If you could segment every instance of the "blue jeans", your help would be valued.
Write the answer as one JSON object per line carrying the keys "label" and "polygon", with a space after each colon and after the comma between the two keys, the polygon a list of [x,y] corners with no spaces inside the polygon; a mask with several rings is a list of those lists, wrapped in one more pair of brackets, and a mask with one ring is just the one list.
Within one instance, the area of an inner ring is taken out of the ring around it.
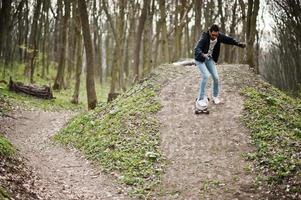
{"label": "blue jeans", "polygon": [[212,59],[211,57],[210,59],[206,59],[205,62],[200,62],[196,61],[196,65],[197,65],[200,71],[202,77],[200,81],[198,99],[203,99],[205,95],[206,85],[210,74],[212,76],[213,82],[213,97],[218,97],[219,95],[219,80],[217,71],[215,63]]}

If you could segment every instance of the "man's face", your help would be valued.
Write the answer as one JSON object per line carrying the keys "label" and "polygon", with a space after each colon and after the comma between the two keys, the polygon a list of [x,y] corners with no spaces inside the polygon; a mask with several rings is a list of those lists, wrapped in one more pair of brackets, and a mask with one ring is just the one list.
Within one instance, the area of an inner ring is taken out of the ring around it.
{"label": "man's face", "polygon": [[210,32],[209,30],[210,35],[210,39],[213,40],[214,40],[218,37],[219,33],[218,31],[216,32],[214,31]]}

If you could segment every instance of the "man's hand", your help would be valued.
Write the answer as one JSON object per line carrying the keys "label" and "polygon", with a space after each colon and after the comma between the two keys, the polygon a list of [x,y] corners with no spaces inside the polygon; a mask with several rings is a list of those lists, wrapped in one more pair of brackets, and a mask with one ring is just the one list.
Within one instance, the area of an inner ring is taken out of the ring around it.
{"label": "man's hand", "polygon": [[246,44],[244,43],[240,43],[242,42],[238,43],[237,47],[238,46],[242,48],[245,48],[246,46]]}
{"label": "man's hand", "polygon": [[209,59],[209,55],[207,54],[202,53],[202,55],[205,59]]}

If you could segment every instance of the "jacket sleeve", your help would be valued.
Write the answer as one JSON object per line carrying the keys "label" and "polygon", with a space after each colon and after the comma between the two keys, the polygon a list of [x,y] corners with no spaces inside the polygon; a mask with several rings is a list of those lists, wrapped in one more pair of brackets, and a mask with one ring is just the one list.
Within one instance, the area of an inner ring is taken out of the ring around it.
{"label": "jacket sleeve", "polygon": [[239,42],[237,41],[233,38],[229,36],[224,35],[226,34],[221,33],[219,34],[220,36],[220,41],[225,44],[234,45],[238,46]]}
{"label": "jacket sleeve", "polygon": [[202,56],[202,49],[204,49],[205,41],[205,32],[204,32],[198,42],[194,50],[194,55],[196,60],[200,60],[200,59]]}

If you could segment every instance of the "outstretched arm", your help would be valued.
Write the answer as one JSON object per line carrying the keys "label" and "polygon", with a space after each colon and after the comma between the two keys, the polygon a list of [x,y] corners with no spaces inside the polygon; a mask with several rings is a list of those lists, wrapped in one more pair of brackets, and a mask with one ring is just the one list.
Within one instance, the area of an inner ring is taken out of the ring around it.
{"label": "outstretched arm", "polygon": [[243,43],[241,43],[237,41],[233,38],[229,36],[224,35],[226,34],[220,33],[220,38],[221,42],[227,44],[231,45],[235,45],[243,48],[247,46]]}

